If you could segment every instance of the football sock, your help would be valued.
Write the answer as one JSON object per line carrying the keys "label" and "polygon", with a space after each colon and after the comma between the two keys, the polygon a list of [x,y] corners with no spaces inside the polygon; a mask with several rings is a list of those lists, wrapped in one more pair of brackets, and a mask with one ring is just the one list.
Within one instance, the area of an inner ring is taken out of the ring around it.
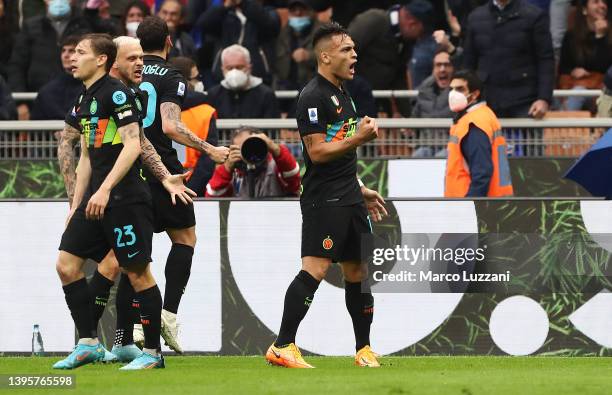
{"label": "football sock", "polygon": [[140,313],[141,321],[145,338],[144,348],[159,350],[160,348],[161,316],[162,304],[162,299],[160,291],[157,285],[153,286],[136,294],[140,305]]}
{"label": "football sock", "polygon": [[89,282],[89,292],[92,299],[93,310],[92,313],[92,325],[97,331],[98,323],[105,310],[110,294],[110,290],[114,283],[112,280],[110,280],[104,276],[96,269],[92,278]]}
{"label": "football sock", "polygon": [[194,248],[187,245],[174,243],[171,248],[170,252],[168,256],[165,268],[165,275],[166,279],[163,309],[176,314],[183,294],[190,276]]}
{"label": "football sock", "polygon": [[116,300],[117,322],[114,344],[118,346],[125,346],[133,343],[133,332],[135,316],[134,312],[138,311],[138,318],[139,316],[139,310],[133,308],[132,306],[135,293],[127,275],[122,272],[117,291]]}
{"label": "football sock", "polygon": [[374,300],[367,282],[362,292],[362,282],[357,283],[345,282],[345,300],[347,309],[351,317],[355,334],[356,346],[356,350],[358,351],[365,346],[370,344],[370,329],[373,318],[373,314]]}
{"label": "football sock", "polygon": [[92,326],[92,315],[91,300],[88,285],[86,279],[84,278],[73,282],[62,287],[64,292],[66,301],[80,338],[97,338],[96,330]]}
{"label": "football sock", "polygon": [[275,346],[282,347],[295,342],[296,333],[299,325],[305,316],[312,302],[315,293],[318,287],[320,282],[310,275],[307,271],[301,270],[290,284],[286,292],[284,303],[283,315],[278,337],[275,342]]}

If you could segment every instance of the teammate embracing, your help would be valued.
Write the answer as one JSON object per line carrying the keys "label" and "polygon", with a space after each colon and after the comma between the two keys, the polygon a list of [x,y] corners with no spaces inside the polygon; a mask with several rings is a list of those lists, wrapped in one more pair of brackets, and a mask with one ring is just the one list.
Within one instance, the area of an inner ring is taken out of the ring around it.
{"label": "teammate embracing", "polygon": [[289,286],[285,295],[283,316],[278,336],[266,353],[266,360],[271,364],[294,368],[313,368],[303,358],[295,340],[298,327],[308,310],[318,286],[325,276],[332,262],[340,262],[345,280],[345,296],[346,306],[352,319],[356,342],[355,363],[360,366],[379,367],[377,356],[370,348],[370,327],[372,322],[374,301],[367,282],[367,267],[360,259],[362,234],[371,232],[369,212],[375,222],[387,215],[382,197],[376,192],[365,187],[357,177],[356,147],[377,138],[378,128],[376,122],[368,117],[359,120],[354,103],[341,82],[353,79],[357,57],[352,40],[345,29],[335,23],[322,25],[313,35],[313,44],[317,59],[318,73],[304,88],[299,95],[296,113],[298,127],[302,140],[306,170],[302,180],[301,208],[302,212],[302,269]]}
{"label": "teammate embracing", "polygon": [[52,366],[57,369],[72,369],[104,358],[104,350],[98,340],[91,309],[92,299],[82,268],[87,257],[99,263],[112,248],[122,270],[127,276],[140,302],[140,316],[145,335],[145,347],[142,354],[121,369],[129,370],[165,367],[159,341],[161,326],[161,294],[150,271],[152,235],[153,230],[150,192],[140,174],[140,115],[134,93],[123,84],[107,75],[116,58],[116,47],[109,35],[89,34],[81,39],[72,58],[73,76],[83,81],[85,88],[71,114],[67,115],[66,122],[81,132],[81,150],[72,204],[64,233],[59,248],[60,252],[56,266],[63,287],[65,298],[79,335],[78,344],[70,355]]}

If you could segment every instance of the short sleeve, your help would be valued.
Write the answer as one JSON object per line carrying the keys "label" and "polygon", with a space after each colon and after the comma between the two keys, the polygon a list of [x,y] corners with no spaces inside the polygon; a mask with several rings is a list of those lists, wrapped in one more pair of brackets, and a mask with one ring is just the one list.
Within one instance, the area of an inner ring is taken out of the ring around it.
{"label": "short sleeve", "polygon": [[296,111],[296,118],[299,132],[302,137],[307,135],[319,133],[325,134],[327,129],[327,125],[329,122],[325,108],[323,105],[319,95],[313,94],[305,94],[300,97]]}
{"label": "short sleeve", "polygon": [[161,80],[161,90],[158,94],[160,104],[165,102],[169,102],[174,103],[182,107],[182,105],[186,95],[186,82],[178,72],[172,74],[169,78],[165,78]]}
{"label": "short sleeve", "polygon": [[110,96],[110,106],[113,118],[117,127],[119,128],[135,122],[136,123],[140,123],[140,112],[136,104],[134,93],[125,87],[117,87]]}
{"label": "short sleeve", "polygon": [[76,129],[80,131],[82,131],[81,125],[79,123],[77,117],[77,109],[83,96],[82,93],[75,101],[66,115],[65,119],[65,123]]}

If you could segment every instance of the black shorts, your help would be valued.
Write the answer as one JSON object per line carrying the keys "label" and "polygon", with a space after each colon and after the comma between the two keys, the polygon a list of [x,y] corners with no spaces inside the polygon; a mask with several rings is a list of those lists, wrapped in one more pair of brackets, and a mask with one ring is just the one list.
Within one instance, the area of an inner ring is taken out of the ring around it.
{"label": "black shorts", "polygon": [[59,249],[82,258],[89,258],[99,263],[112,248],[121,267],[128,267],[134,264],[151,263],[152,236],[153,237],[152,211],[149,203],[136,203],[128,205],[108,208],[105,212],[102,220],[86,220],[85,211],[82,207],[76,210],[62,236]]}
{"label": "black shorts", "polygon": [[175,205],[173,205],[170,195],[159,182],[151,182],[149,185],[151,190],[153,205],[154,231],[156,233],[164,232],[167,229],[183,229],[192,227],[196,225],[195,218],[194,207],[192,203],[185,205],[178,197]]}
{"label": "black shorts", "polygon": [[367,209],[364,203],[347,206],[325,207],[302,207],[302,233],[301,256],[309,256],[331,258],[334,262],[357,261],[361,260],[362,235],[373,233]]}

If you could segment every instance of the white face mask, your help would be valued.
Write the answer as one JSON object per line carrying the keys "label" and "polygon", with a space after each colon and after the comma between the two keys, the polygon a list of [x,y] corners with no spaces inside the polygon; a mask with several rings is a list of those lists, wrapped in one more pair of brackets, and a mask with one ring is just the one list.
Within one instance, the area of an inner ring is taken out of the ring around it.
{"label": "white face mask", "polygon": [[468,104],[468,98],[463,94],[454,90],[449,91],[448,101],[450,110],[454,112],[459,112],[464,111]]}
{"label": "white face mask", "polygon": [[140,22],[134,21],[132,22],[127,22],[126,25],[126,32],[128,36],[132,37],[136,37],[136,34],[138,26],[139,26]]}
{"label": "white face mask", "polygon": [[203,93],[205,90],[205,89],[204,85],[202,81],[198,81],[193,88],[195,92],[199,92]]}
{"label": "white face mask", "polygon": [[248,83],[248,74],[241,70],[235,69],[231,69],[233,70],[228,71],[225,76],[225,80],[227,84],[231,90],[240,90],[245,88]]}

